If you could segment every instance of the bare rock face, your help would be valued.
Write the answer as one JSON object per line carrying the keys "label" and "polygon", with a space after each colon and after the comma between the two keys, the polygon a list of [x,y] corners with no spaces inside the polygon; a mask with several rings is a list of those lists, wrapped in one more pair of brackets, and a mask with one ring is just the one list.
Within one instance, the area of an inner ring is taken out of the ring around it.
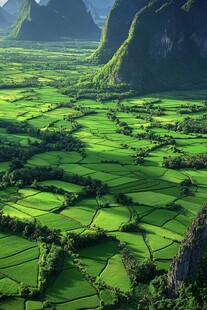
{"label": "bare rock face", "polygon": [[182,243],[178,253],[174,259],[170,269],[169,270],[167,280],[168,292],[170,297],[177,297],[179,290],[182,286],[184,281],[185,282],[194,280],[198,272],[203,257],[207,249],[207,205],[205,205],[194,221],[186,237]]}

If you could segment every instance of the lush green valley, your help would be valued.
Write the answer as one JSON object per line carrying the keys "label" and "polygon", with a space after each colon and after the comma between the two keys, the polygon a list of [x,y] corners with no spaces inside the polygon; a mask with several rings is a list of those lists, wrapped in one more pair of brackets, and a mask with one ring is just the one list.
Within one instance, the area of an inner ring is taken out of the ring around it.
{"label": "lush green valley", "polygon": [[[119,99],[111,92],[112,100],[102,101],[99,95],[93,99],[84,98],[84,87],[76,81],[101,69],[84,61],[96,49],[97,43],[85,41],[76,41],[53,43],[38,43],[1,41],[0,92],[0,189],[1,203],[0,228],[0,242],[3,250],[0,256],[0,310],[17,309],[21,310],[46,309],[136,309],[145,295],[150,299],[149,281],[157,275],[163,274],[169,267],[192,220],[207,200],[206,140],[207,90],[158,93],[143,96]],[[145,309],[167,309],[154,307]]]}

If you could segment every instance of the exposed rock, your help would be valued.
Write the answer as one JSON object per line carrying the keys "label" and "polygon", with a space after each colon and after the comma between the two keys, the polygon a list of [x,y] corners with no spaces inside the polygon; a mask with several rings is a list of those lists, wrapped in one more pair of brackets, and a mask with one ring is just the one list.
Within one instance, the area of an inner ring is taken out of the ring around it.
{"label": "exposed rock", "polygon": [[187,236],[182,243],[178,252],[178,253],[174,259],[170,269],[169,270],[167,280],[168,292],[171,297],[177,297],[183,282],[188,282],[194,280],[199,270],[203,257],[206,252],[207,248],[207,205],[203,207],[203,208],[197,216],[188,232]]}

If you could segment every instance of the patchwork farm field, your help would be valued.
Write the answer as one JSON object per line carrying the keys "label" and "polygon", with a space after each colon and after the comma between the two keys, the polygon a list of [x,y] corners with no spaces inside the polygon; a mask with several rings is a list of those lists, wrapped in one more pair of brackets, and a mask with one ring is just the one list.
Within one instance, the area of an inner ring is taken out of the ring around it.
{"label": "patchwork farm field", "polygon": [[163,273],[167,270],[195,216],[207,200],[207,90],[159,93],[138,97],[104,101],[99,98],[85,98],[78,87],[75,95],[66,87],[86,74],[93,74],[98,68],[84,61],[96,47],[96,43],[75,41],[60,43],[18,43],[1,41],[0,92],[0,244],[0,309],[38,310],[43,309],[71,310],[86,309],[136,309],[138,300],[136,291],[153,277]]}

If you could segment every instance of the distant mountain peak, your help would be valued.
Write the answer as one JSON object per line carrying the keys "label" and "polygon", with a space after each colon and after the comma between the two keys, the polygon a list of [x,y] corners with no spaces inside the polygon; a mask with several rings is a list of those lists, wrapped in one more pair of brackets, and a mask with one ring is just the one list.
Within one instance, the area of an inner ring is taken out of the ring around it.
{"label": "distant mountain peak", "polygon": [[35,0],[25,0],[19,14],[18,20],[11,34],[11,37],[21,40],[58,40],[64,37],[91,39],[98,39],[100,34],[100,30],[95,24],[91,16],[87,11],[85,5],[82,0],[50,0],[46,6],[41,6],[36,3]]}

